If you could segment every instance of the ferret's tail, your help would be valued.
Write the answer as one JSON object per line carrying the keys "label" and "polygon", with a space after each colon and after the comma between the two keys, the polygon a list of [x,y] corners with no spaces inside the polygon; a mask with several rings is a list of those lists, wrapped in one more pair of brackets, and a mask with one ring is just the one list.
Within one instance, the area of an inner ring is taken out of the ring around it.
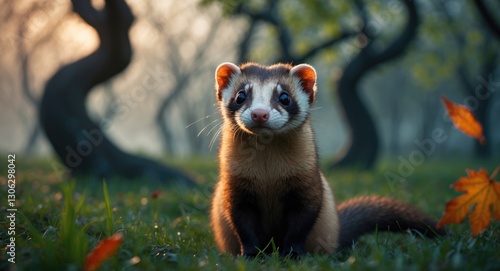
{"label": "ferret's tail", "polygon": [[374,196],[368,197],[360,197],[349,200],[340,204],[337,208],[340,224],[339,249],[345,248],[351,246],[358,238],[364,234],[376,231],[385,231],[402,232],[409,229],[415,230],[428,237],[432,238],[437,236],[447,234],[444,229],[436,229],[437,221],[425,214],[415,207],[391,198]]}

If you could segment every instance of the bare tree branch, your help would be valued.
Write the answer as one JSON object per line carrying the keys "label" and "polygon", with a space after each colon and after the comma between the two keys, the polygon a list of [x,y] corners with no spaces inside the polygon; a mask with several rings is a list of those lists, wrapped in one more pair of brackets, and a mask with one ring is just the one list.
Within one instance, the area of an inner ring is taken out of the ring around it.
{"label": "bare tree branch", "polygon": [[103,25],[105,19],[104,15],[93,7],[91,1],[71,0],[74,12],[78,14],[84,21],[95,29],[97,30],[99,27]]}
{"label": "bare tree branch", "polygon": [[347,30],[343,30],[340,35],[318,44],[317,46],[311,48],[306,52],[302,55],[296,57],[295,63],[300,63],[304,62],[313,57],[324,50],[329,48],[349,38],[354,37],[357,33],[353,31]]}
{"label": "bare tree branch", "polygon": [[[278,10],[278,0],[271,0],[258,12],[251,10],[244,4],[240,4],[235,10],[235,14],[241,14],[250,17],[250,24],[247,33],[253,33],[256,24],[260,21],[267,23],[273,26],[278,34],[279,48],[281,55],[272,62],[294,63],[297,64],[305,62],[324,50],[348,38],[355,36],[356,32],[344,29],[339,36],[331,38],[310,48],[300,56],[292,50],[293,45],[295,44],[292,33],[286,22],[284,22]],[[250,35],[244,35],[239,48],[246,48],[242,46],[247,46]],[[240,49],[242,53],[248,54],[247,52]],[[240,56],[240,60],[245,59]]]}
{"label": "bare tree branch", "polygon": [[[173,103],[185,90],[193,76],[196,76],[202,68],[200,64],[208,52],[208,49],[214,41],[216,37],[215,33],[219,28],[221,21],[220,19],[212,23],[204,41],[199,43],[204,45],[198,47],[195,55],[192,61],[193,64],[185,70],[173,69],[176,82],[168,92],[169,93],[162,101],[156,115],[156,121],[159,126],[164,139],[165,146],[168,151],[172,151],[172,144],[173,146],[171,132],[166,119],[167,114],[166,113],[171,107]],[[169,48],[174,52],[170,54],[170,57],[176,58],[180,55],[177,44],[171,39],[169,41]],[[172,63],[182,63],[181,59],[180,60],[172,61]],[[178,67],[181,65],[175,65]]]}

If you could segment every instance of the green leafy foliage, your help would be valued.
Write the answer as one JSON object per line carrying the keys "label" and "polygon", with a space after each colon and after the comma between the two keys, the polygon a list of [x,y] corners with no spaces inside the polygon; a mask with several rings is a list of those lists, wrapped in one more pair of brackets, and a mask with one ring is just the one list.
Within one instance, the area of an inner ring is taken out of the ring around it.
{"label": "green leafy foliage", "polygon": [[[405,68],[411,75],[416,91],[432,92],[441,90],[443,86],[448,86],[457,82],[457,69],[464,66],[472,80],[484,63],[493,58],[498,50],[498,41],[493,38],[491,32],[485,26],[474,5],[471,1],[458,2],[442,1],[418,2],[417,5],[420,22],[417,37],[403,59]],[[337,37],[344,31],[359,32],[361,26],[359,14],[354,1],[343,0],[339,1],[314,0],[308,1],[289,0],[291,1],[277,1],[277,12],[273,17],[283,22],[292,39],[291,50],[299,55],[329,39]],[[383,48],[397,36],[407,19],[406,10],[402,1],[362,1],[368,17],[369,27],[376,34],[378,48]],[[272,62],[279,51],[279,34],[271,24],[261,22],[259,35],[254,35],[249,57],[252,61],[264,63]],[[317,62],[328,67],[342,66],[360,51],[355,38],[351,38],[322,51],[312,59],[307,59],[308,62]],[[214,0],[202,0],[201,3],[207,5],[218,5],[224,10],[226,15],[237,16],[251,20],[245,16],[235,13],[237,7],[244,6],[254,12],[265,11],[270,1]],[[493,8],[498,5],[490,1],[489,5]]]}
{"label": "green leafy foliage", "polygon": [[472,1],[466,1],[452,5],[446,6],[444,1],[434,1],[428,5],[421,5],[420,10],[422,21],[417,39],[410,54],[405,58],[405,63],[411,70],[415,84],[425,91],[437,91],[440,85],[448,85],[452,82],[457,80],[457,68],[464,66],[472,78],[481,69],[481,65],[490,59],[498,47],[498,42],[492,38],[492,34],[485,26]]}

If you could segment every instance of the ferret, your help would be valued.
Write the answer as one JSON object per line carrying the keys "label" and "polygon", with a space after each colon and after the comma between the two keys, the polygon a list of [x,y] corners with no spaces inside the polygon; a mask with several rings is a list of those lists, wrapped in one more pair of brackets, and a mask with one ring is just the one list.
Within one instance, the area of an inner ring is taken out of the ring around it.
{"label": "ferret", "polygon": [[215,79],[216,98],[222,116],[221,139],[218,156],[220,175],[213,195],[210,213],[211,226],[217,246],[221,252],[255,258],[260,252],[269,253],[277,249],[282,256],[291,255],[298,256],[308,253],[318,253],[331,254],[350,246],[363,234],[375,231],[397,231],[416,230],[429,237],[444,234],[444,230],[435,229],[436,221],[416,208],[391,198],[374,196],[354,198],[337,206],[330,185],[319,168],[317,147],[310,119],[310,109],[316,97],[316,70],[308,64],[295,65],[279,64],[265,67],[251,62],[240,66],[230,63],[223,63],[216,68]]}

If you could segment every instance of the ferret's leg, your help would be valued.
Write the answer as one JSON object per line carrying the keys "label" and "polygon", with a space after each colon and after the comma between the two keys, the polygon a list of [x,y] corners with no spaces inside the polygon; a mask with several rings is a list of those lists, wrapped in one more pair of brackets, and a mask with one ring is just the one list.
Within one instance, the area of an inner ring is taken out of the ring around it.
{"label": "ferret's leg", "polygon": [[284,255],[292,254],[292,256],[299,256],[305,253],[305,243],[309,233],[310,233],[318,217],[321,206],[321,200],[317,199],[313,201],[304,196],[304,191],[292,191],[286,195],[284,199],[285,204],[285,216],[286,214],[285,227],[286,231],[284,237],[283,248],[280,248],[280,253]]}
{"label": "ferret's leg", "polygon": [[231,197],[231,202],[229,210],[232,224],[241,244],[241,255],[249,257],[254,257],[258,254],[260,246],[259,231],[260,227],[257,203],[255,197],[249,193],[241,192],[234,193],[235,197]]}

